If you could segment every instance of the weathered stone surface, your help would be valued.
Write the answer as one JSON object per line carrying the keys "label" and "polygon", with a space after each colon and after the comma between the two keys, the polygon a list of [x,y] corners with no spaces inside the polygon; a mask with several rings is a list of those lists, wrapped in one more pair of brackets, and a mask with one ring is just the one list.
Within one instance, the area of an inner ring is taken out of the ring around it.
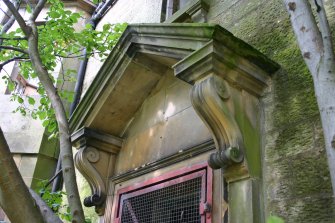
{"label": "weathered stone surface", "polygon": [[39,120],[34,120],[29,117],[25,117],[18,113],[13,113],[14,110],[19,106],[18,103],[10,101],[10,95],[0,95],[0,100],[1,104],[0,109],[0,124],[6,138],[8,144],[10,148],[13,153],[38,153],[41,143],[43,135],[44,128]]}
{"label": "weathered stone surface", "polygon": [[[210,21],[217,22],[242,39],[246,41],[282,65],[282,69],[273,76],[269,90],[262,101],[265,110],[264,117],[264,153],[263,173],[266,198],[266,216],[271,213],[280,215],[288,222],[333,222],[334,216],[330,189],[328,168],[323,148],[322,130],[318,116],[318,111],[313,89],[313,84],[309,73],[303,61],[290,25],[287,13],[282,1],[250,0],[252,1],[234,0],[219,1],[209,0],[210,8],[208,15]],[[326,2],[331,23],[332,29],[334,29],[334,7],[330,2]],[[245,8],[249,13],[243,13]]]}
{"label": "weathered stone surface", "polygon": [[[209,21],[218,23],[280,64],[283,68],[274,75],[260,106],[265,109],[258,115],[261,122],[263,119],[263,139],[258,143],[262,144],[264,149],[261,153],[263,162],[262,175],[264,184],[265,204],[265,215],[276,214],[285,218],[286,222],[333,222],[334,217],[327,164],[323,150],[322,130],[318,116],[318,110],[314,95],[312,80],[299,52],[296,43],[287,14],[282,1],[274,0],[207,0],[210,7],[208,14]],[[134,168],[146,162],[147,154],[151,154],[153,160],[161,156],[163,151],[156,148],[162,148],[166,135],[163,114],[155,115],[155,106],[159,111],[164,107],[159,99],[153,99],[152,108],[142,109],[143,121],[145,118],[144,111],[152,115],[152,119],[148,119],[147,126],[142,120],[143,128],[135,127],[135,120],[127,133],[131,137],[124,146],[129,148],[127,157],[124,153],[119,159],[119,171],[125,171],[130,168]],[[334,22],[335,11],[330,1],[326,1],[327,6],[331,20],[332,31],[335,29]],[[250,118],[238,117],[241,123],[245,121],[255,121]],[[133,164],[120,164],[126,162],[132,158],[136,160]],[[156,88],[150,93],[151,97],[161,90]],[[146,149],[140,150],[138,144],[143,145]],[[253,128],[247,128],[246,132],[252,132]],[[250,145],[255,145],[249,138]],[[140,119],[140,114],[134,119]],[[168,147],[163,152],[168,153]],[[150,144],[146,139],[151,139]],[[143,135],[138,134],[141,130]],[[172,117],[177,117],[179,113]]]}
{"label": "weathered stone surface", "polygon": [[[191,106],[189,95],[190,86],[172,76],[171,70],[165,74],[165,75],[157,85],[157,89],[154,89],[152,94],[144,101],[141,107],[135,115],[133,121],[124,134],[127,138],[117,158],[116,173],[117,174],[131,170],[145,164],[178,152],[178,151],[198,144],[211,138],[209,132]],[[124,162],[124,160],[132,160],[132,162]]]}

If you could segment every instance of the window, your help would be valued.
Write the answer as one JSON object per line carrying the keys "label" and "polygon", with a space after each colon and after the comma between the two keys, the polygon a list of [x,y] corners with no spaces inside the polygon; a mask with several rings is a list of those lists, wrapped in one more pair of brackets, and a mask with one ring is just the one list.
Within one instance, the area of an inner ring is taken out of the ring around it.
{"label": "window", "polygon": [[184,7],[188,2],[190,0],[163,0],[162,9],[161,18],[161,22],[165,21],[166,20],[170,17],[176,12],[180,9]]}
{"label": "window", "polygon": [[116,200],[117,208],[115,209],[116,215],[114,222],[119,223],[211,223],[211,217],[210,212],[212,200],[212,170],[205,165],[197,165],[190,168],[187,168],[173,172],[167,174],[156,178],[151,179],[136,186],[132,186],[121,189],[117,192]]}
{"label": "window", "polygon": [[16,62],[13,69],[10,77],[13,82],[15,82],[15,87],[14,92],[11,92],[7,87],[5,94],[9,94],[13,93],[21,95],[35,95],[39,94],[37,92],[38,79],[37,78],[33,79],[29,79],[27,80],[23,77],[21,75],[19,69],[19,64]]}

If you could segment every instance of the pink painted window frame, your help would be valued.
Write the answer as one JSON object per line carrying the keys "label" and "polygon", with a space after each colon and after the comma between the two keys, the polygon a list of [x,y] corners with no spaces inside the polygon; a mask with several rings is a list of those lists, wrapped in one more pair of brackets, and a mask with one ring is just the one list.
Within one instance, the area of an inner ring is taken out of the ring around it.
{"label": "pink painted window frame", "polygon": [[114,216],[113,223],[121,223],[121,215],[123,200],[129,198],[137,196],[154,191],[159,189],[177,184],[196,178],[200,177],[202,178],[201,195],[201,202],[199,205],[199,212],[201,215],[201,223],[211,223],[212,216],[210,212],[204,210],[204,204],[212,206],[212,198],[213,176],[213,172],[211,168],[207,165],[207,162],[205,162],[186,167],[166,173],[160,176],[154,177],[146,181],[137,183],[133,185],[118,189],[114,198],[114,203],[113,208]]}

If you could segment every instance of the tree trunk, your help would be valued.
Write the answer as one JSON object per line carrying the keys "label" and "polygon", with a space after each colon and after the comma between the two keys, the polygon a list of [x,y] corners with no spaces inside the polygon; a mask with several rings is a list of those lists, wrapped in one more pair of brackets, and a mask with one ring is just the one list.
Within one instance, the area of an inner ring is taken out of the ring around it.
{"label": "tree trunk", "polygon": [[38,48],[38,33],[35,21],[38,15],[41,11],[47,1],[45,0],[39,0],[27,23],[9,0],[3,0],[3,1],[12,13],[26,37],[28,41],[28,49],[29,57],[32,63],[32,66],[45,90],[47,95],[51,101],[51,105],[54,109],[59,132],[60,148],[60,155],[62,163],[63,177],[69,205],[71,210],[72,218],[72,222],[77,223],[81,223],[85,222],[84,215],[80,199],[76,180],[71,141],[67,118],[64,107],[55,87],[54,86],[47,70],[43,65]]}
{"label": "tree trunk", "polygon": [[0,168],[1,172],[0,177],[0,205],[5,212],[9,219],[14,223],[24,223],[29,222],[40,223],[44,222],[41,214],[30,194],[27,187],[24,182],[14,161],[11,154],[5,138],[0,127]]}
{"label": "tree trunk", "polygon": [[305,62],[309,69],[313,78],[316,97],[320,113],[324,136],[325,141],[325,145],[329,166],[334,199],[335,189],[335,60],[330,30],[326,15],[325,9],[322,0],[314,0],[319,23],[319,27],[317,26],[316,19],[313,14],[311,6],[307,0],[284,0],[288,12],[289,12],[292,25],[294,31],[302,54]]}
{"label": "tree trunk", "polygon": [[70,207],[73,220],[71,221],[74,223],[81,223],[85,222],[84,215],[80,199],[76,181],[75,171],[72,151],[72,147],[71,140],[68,123],[64,107],[55,87],[54,86],[48,72],[44,67],[42,63],[39,55],[38,46],[38,36],[37,29],[35,24],[32,20],[29,26],[33,29],[28,37],[28,46],[29,56],[32,62],[34,71],[35,71],[40,81],[44,87],[47,94],[55,111],[56,119],[58,124],[60,143],[60,152],[62,163],[63,175],[65,187],[67,194],[68,202]]}

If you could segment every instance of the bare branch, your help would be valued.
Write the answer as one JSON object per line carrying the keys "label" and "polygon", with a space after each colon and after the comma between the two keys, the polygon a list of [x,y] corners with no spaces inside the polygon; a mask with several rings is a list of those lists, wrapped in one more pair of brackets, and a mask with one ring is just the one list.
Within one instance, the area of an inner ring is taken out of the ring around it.
{"label": "bare branch", "polygon": [[43,8],[46,2],[46,0],[39,0],[39,1],[36,6],[32,14],[30,19],[33,21],[35,21],[38,16]]}
{"label": "bare branch", "polygon": [[0,9],[9,19],[11,17],[8,13],[1,8]]}
{"label": "bare branch", "polygon": [[77,55],[73,55],[74,53],[69,54],[65,56],[59,55],[60,54],[55,54],[55,56],[62,58],[81,58],[93,55],[97,53],[100,53],[100,51],[94,51],[90,53],[89,54],[85,53]]}
{"label": "bare branch", "polygon": [[8,0],[3,0],[3,1],[11,12],[15,18],[21,28],[24,33],[28,36],[30,32],[30,28],[27,25],[23,18],[19,13],[15,6]]}
{"label": "bare branch", "polygon": [[300,49],[303,57],[309,69],[313,75],[315,74],[320,60],[323,52],[323,46],[322,37],[319,28],[318,28],[314,17],[312,11],[311,6],[308,1],[284,0],[287,10],[290,14],[290,18],[294,32],[295,32]]}
{"label": "bare branch", "polygon": [[325,56],[327,56],[327,60],[328,59],[334,60],[334,55],[333,48],[332,37],[325,9],[323,2],[323,0],[315,0],[315,2],[317,9],[317,15],[319,19],[319,28],[322,36],[324,48]]}
{"label": "bare branch", "polygon": [[[15,19],[14,15],[9,16],[7,13],[6,14],[9,18],[7,22],[5,23],[0,32],[0,35],[2,35],[6,33],[12,26],[14,23]],[[18,10],[20,6],[21,2],[21,0],[17,0],[19,1],[15,1],[14,4],[15,8]],[[3,39],[0,39],[0,45],[2,45],[3,41]]]}
{"label": "bare branch", "polygon": [[28,51],[25,50],[20,48],[10,46],[6,46],[0,45],[0,49],[4,49],[11,50],[23,53],[24,54],[29,54]]}
{"label": "bare branch", "polygon": [[23,54],[22,56],[14,57],[0,64],[0,72],[5,65],[10,63],[14,61],[26,60],[30,58],[26,57],[23,57]]}
{"label": "bare branch", "polygon": [[27,38],[25,37],[12,37],[14,38],[8,37],[0,37],[0,40],[17,40],[18,41],[23,40],[27,40]]}
{"label": "bare branch", "polygon": [[53,177],[49,179],[50,180],[46,183],[45,187],[48,187],[61,173],[62,175],[62,169],[59,169]]}
{"label": "bare branch", "polygon": [[54,214],[54,213],[42,199],[36,192],[29,188],[29,191],[31,195],[35,201],[40,210],[41,213],[45,222],[59,223],[63,223],[62,222],[59,218],[59,217]]}

